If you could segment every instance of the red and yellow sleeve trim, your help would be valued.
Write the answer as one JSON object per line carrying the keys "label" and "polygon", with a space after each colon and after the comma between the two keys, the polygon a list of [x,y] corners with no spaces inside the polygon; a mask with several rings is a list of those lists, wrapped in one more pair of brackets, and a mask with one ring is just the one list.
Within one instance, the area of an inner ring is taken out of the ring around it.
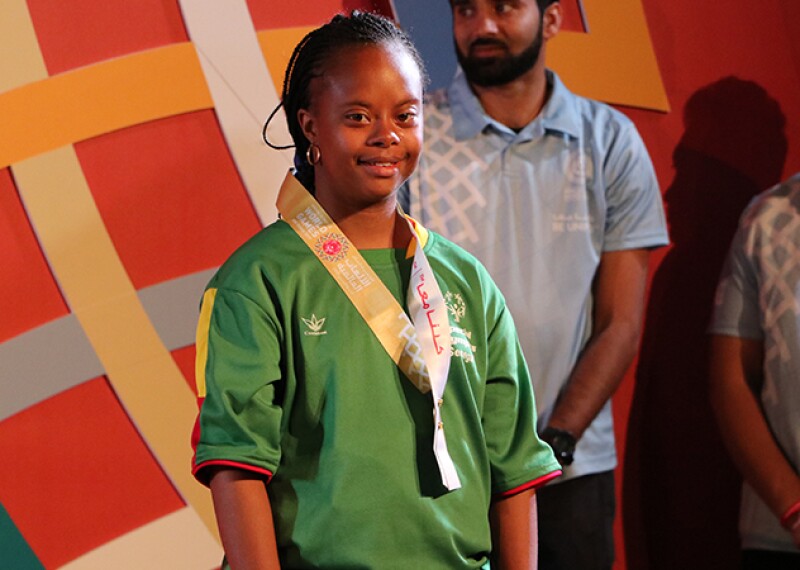
{"label": "red and yellow sleeve trim", "polygon": [[203,476],[202,472],[209,467],[217,467],[237,469],[258,474],[266,478],[267,484],[273,476],[273,472],[267,469],[240,462],[229,460],[209,460],[194,466],[192,472],[195,478],[202,484],[208,486],[209,482],[207,477]]}
{"label": "red and yellow sleeve trim", "polygon": [[560,469],[538,478],[506,491],[501,492],[494,495],[493,498],[498,499],[507,498],[530,489],[537,489],[543,486],[547,483],[561,476],[562,472]]}
{"label": "red and yellow sleeve trim", "polygon": [[208,354],[208,341],[210,325],[217,289],[211,288],[205,291],[202,301],[201,310],[196,332],[196,345],[195,376],[197,395],[200,399],[204,398],[206,394],[206,377],[205,373]]}

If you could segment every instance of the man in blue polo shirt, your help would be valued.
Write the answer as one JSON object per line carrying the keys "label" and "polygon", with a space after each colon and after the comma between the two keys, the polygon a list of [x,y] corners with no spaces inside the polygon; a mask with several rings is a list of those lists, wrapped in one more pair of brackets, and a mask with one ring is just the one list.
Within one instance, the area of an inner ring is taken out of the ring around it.
{"label": "man in blue polo shirt", "polygon": [[400,197],[413,217],[474,253],[485,264],[508,300],[531,371],[538,406],[540,435],[552,445],[566,472],[560,481],[539,490],[539,569],[610,569],[614,560],[613,543],[615,445],[610,400],[637,350],[643,313],[649,249],[669,243],[661,199],[651,160],[631,120],[608,106],[573,95],[545,65],[545,43],[558,33],[562,18],[561,4],[552,0],[451,0],[454,36],[460,68],[450,88],[432,94],[424,110],[425,140],[421,164]]}

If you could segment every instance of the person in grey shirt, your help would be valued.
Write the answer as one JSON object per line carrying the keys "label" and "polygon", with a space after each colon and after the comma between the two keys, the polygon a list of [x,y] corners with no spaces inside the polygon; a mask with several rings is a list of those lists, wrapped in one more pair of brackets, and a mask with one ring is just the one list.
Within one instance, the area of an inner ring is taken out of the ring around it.
{"label": "person in grey shirt", "polygon": [[636,353],[641,328],[650,248],[668,243],[663,207],[651,160],[632,122],[611,107],[572,94],[545,64],[546,42],[558,33],[562,18],[561,5],[551,0],[451,0],[454,36],[460,67],[450,87],[430,95],[424,110],[425,138],[420,166],[401,193],[401,202],[413,217],[467,249],[485,264],[505,295],[516,321],[537,398],[540,435],[552,445],[565,470],[562,479],[537,491],[539,507],[539,569],[610,569],[614,560],[613,543],[615,445],[610,400]]}
{"label": "person in grey shirt", "polygon": [[755,197],[741,217],[739,228],[733,240],[717,291],[714,312],[709,330],[711,334],[710,396],[723,438],[744,479],[739,524],[745,570],[800,568],[800,177],[800,172],[783,183]]}

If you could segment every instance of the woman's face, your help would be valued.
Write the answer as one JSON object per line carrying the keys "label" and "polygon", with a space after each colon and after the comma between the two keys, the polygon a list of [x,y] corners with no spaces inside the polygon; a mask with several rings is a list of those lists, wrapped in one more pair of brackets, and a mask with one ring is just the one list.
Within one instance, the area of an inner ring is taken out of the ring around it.
{"label": "woman's face", "polygon": [[321,159],[315,167],[315,194],[329,212],[351,213],[393,198],[395,191],[411,174],[417,165],[422,143],[422,79],[418,65],[406,49],[394,43],[343,48],[326,61],[322,76],[311,81],[310,108],[298,111],[298,118],[307,138],[320,149]]}

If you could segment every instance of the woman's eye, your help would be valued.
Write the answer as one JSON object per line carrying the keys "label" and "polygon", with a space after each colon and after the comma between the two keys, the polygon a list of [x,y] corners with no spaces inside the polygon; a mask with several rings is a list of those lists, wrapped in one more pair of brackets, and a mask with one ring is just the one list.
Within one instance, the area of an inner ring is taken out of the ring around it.
{"label": "woman's eye", "polygon": [[364,113],[350,113],[346,115],[346,118],[352,121],[359,122],[364,122],[368,119]]}
{"label": "woman's eye", "polygon": [[415,113],[410,112],[406,113],[402,113],[397,117],[401,123],[412,123],[416,122],[417,114]]}

